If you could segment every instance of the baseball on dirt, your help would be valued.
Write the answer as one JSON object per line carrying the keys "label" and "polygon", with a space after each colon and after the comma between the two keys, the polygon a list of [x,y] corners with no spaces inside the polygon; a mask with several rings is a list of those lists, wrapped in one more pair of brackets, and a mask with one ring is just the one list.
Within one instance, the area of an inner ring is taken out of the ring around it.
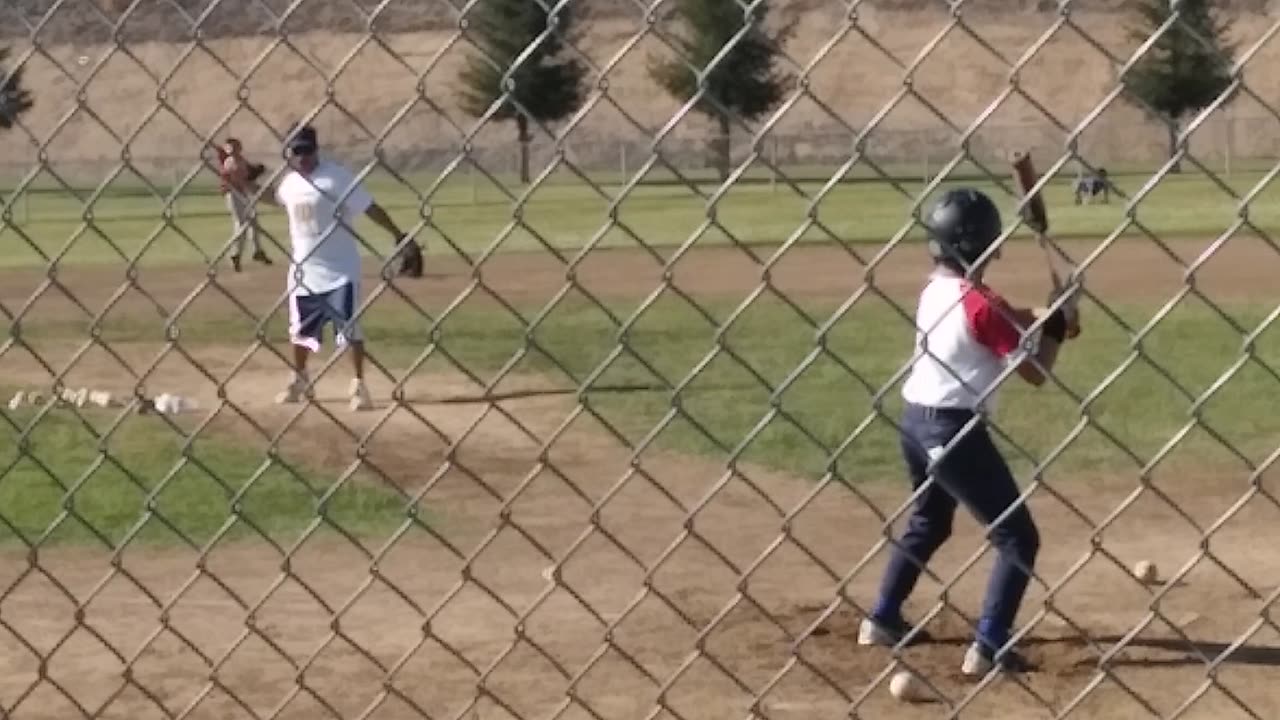
{"label": "baseball on dirt", "polygon": [[889,688],[893,698],[907,702],[918,702],[927,699],[926,687],[922,681],[912,672],[904,670],[896,673],[891,677]]}
{"label": "baseball on dirt", "polygon": [[1134,576],[1143,583],[1154,583],[1158,578],[1158,570],[1153,562],[1147,560],[1143,560],[1136,563],[1133,569]]}

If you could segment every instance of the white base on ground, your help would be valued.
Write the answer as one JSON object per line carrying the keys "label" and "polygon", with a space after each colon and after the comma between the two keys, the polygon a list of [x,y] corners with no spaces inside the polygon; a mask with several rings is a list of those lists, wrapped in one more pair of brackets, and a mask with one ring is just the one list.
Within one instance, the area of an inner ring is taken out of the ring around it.
{"label": "white base on ground", "polygon": [[[56,394],[57,402],[79,408],[94,406],[103,408],[127,406],[132,396],[118,396],[107,390],[83,388],[64,388]],[[199,409],[199,404],[195,399],[169,393],[163,393],[147,402],[151,406],[145,409],[165,414],[175,414]],[[44,396],[39,390],[18,390],[6,405],[10,411],[15,411],[24,406],[37,406],[42,404]]]}

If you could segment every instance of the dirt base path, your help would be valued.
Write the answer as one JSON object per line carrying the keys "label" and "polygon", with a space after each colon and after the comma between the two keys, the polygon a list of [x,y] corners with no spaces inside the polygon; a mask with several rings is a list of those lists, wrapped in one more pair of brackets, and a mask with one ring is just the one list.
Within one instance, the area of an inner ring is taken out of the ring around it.
{"label": "dirt base path", "polygon": [[[945,717],[946,705],[898,706],[876,682],[890,661],[889,652],[855,647],[858,610],[872,601],[883,558],[880,518],[903,502],[896,479],[854,491],[744,466],[732,474],[714,460],[647,451],[635,457],[563,396],[536,396],[494,404],[440,401],[479,391],[456,376],[414,379],[406,406],[394,408],[386,381],[373,381],[379,410],[354,415],[343,408],[344,371],[321,379],[317,397],[327,413],[273,405],[282,377],[279,360],[263,351],[242,362],[239,348],[201,348],[193,355],[214,381],[174,358],[156,369],[156,384],[192,388],[206,414],[217,406],[216,381],[226,380],[227,398],[270,436],[284,431],[280,452],[337,468],[350,463],[362,437],[368,461],[434,512],[430,533],[418,527],[354,544],[332,533],[311,537],[287,557],[264,541],[221,544],[206,552],[133,546],[118,554],[82,548],[5,553],[0,640],[5,666],[0,701],[18,717],[65,717],[102,708],[102,718],[227,717],[647,718],[741,718],[761,694],[760,711],[774,718],[844,717],[855,699],[862,717]],[[1145,494],[1092,545],[1090,534],[1134,489],[1132,478],[1078,477],[1058,489],[1089,518],[1087,522],[1044,493],[1032,501],[1046,544],[1022,623],[1053,607],[1029,635],[1028,653],[1045,668],[1021,684],[1005,679],[980,692],[965,717],[1052,717],[1082,697],[1081,717],[1124,718],[1170,713],[1206,681],[1205,665],[1257,622],[1263,604],[1207,557],[1165,593],[1132,580],[1123,567],[1146,557],[1170,574],[1198,556],[1200,534],[1168,506]],[[1272,666],[1280,662],[1280,641],[1265,627],[1215,670],[1223,691],[1212,689],[1184,717],[1243,718],[1233,696],[1264,718],[1280,713]],[[1213,558],[1265,593],[1280,573],[1280,558],[1262,541],[1276,525],[1277,507],[1258,498],[1222,527],[1208,547]],[[957,673],[968,631],[960,618],[948,611],[931,623],[941,642],[907,651],[905,658],[956,703],[975,687]],[[1206,527],[1247,490],[1240,478],[1206,474],[1157,476],[1159,487]],[[980,544],[975,525],[965,517],[934,567],[948,580]],[[969,617],[976,612],[990,558],[984,556],[948,593],[952,603]],[[107,387],[118,376],[100,350],[90,353],[69,381]],[[268,441],[249,422],[227,413],[216,429],[264,451]],[[938,595],[938,581],[924,580],[910,613],[920,618]],[[6,357],[10,379],[40,381],[40,368]],[[128,361],[156,356],[157,347],[116,347]],[[1146,628],[1115,654],[1115,641],[1145,624]]]}
{"label": "dirt base path", "polygon": [[[4,669],[0,701],[17,716],[59,718],[103,708],[102,717],[312,717],[619,718],[653,717],[742,718],[760,693],[760,711],[772,718],[844,717],[853,701],[862,717],[945,717],[947,705],[898,706],[877,686],[890,654],[855,647],[859,609],[872,601],[883,558],[881,518],[903,502],[897,478],[858,491],[813,480],[650,450],[635,456],[563,395],[538,395],[496,403],[456,402],[481,390],[458,375],[413,378],[398,408],[384,379],[372,380],[379,410],[352,415],[343,406],[345,367],[320,380],[317,397],[325,411],[274,406],[286,370],[279,356],[227,344],[189,350],[207,376],[176,352],[159,364],[150,383],[200,396],[198,420],[217,407],[219,382],[242,415],[223,409],[212,427],[263,453],[278,434],[281,453],[327,467],[346,468],[362,444],[367,462],[434,511],[431,527],[352,543],[331,533],[311,537],[287,558],[264,541],[218,545],[206,553],[132,546],[119,554],[84,548],[5,553],[0,613]],[[1168,575],[1201,555],[1200,533],[1170,507],[1145,494],[1092,543],[1091,533],[1135,488],[1133,477],[1078,477],[1059,489],[1089,521],[1042,493],[1032,500],[1046,545],[1022,622],[1051,607],[1026,641],[1030,656],[1045,666],[1024,685],[1005,679],[979,693],[966,717],[1053,717],[1082,697],[1082,717],[1123,718],[1168,714],[1206,683],[1206,664],[1257,623],[1263,604],[1222,567],[1266,594],[1280,574],[1280,559],[1264,540],[1276,526],[1277,506],[1257,497],[1216,532],[1201,562],[1173,588],[1146,587],[1129,578],[1122,566],[1152,558]],[[1215,682],[1183,717],[1246,718],[1236,699],[1262,718],[1280,714],[1280,693],[1270,681],[1280,660],[1280,639],[1264,626],[1215,670]],[[551,297],[565,283],[565,268],[537,256],[503,256],[471,276],[459,262],[440,260],[427,280],[407,285],[417,301],[445,303],[478,278],[504,296],[532,303]],[[1106,301],[1160,301],[1183,285],[1182,269],[1156,249],[1134,243],[1104,254],[1089,274],[1089,289]],[[800,297],[839,300],[863,283],[865,268],[839,248],[805,248],[787,254],[767,276],[777,289]],[[1223,248],[1197,277],[1198,289],[1214,299],[1249,300],[1271,286],[1276,259],[1262,243],[1239,240]],[[707,299],[740,298],[762,281],[761,267],[735,249],[694,252],[676,264],[674,281]],[[1156,477],[1156,483],[1204,528],[1249,490],[1239,476],[1181,467]],[[661,266],[638,252],[614,251],[591,256],[575,276],[588,289],[607,298],[637,298],[661,281]],[[968,631],[959,617],[948,611],[930,624],[942,641],[904,655],[955,703],[975,688],[957,673]],[[1016,297],[1042,295],[1045,277],[1034,247],[1013,249],[991,279]],[[873,275],[878,286],[909,303],[922,269],[919,247],[889,255]],[[74,269],[59,272],[59,283],[91,308],[105,301],[120,281],[119,269]],[[95,348],[78,362],[67,383],[124,390],[130,386],[117,361]],[[138,282],[171,308],[205,277],[196,271],[147,271]],[[954,574],[980,543],[975,526],[965,517],[934,567]],[[983,556],[947,595],[961,612],[974,615],[991,558]],[[265,302],[279,290],[256,273],[219,279],[243,303]],[[8,382],[40,384],[49,376],[18,349],[0,358]],[[16,310],[44,278],[11,271],[0,278],[0,299]],[[135,367],[159,355],[158,345],[113,347]],[[27,322],[79,311],[49,295]],[[911,614],[927,613],[940,581],[925,580]],[[53,363],[66,363],[75,347],[43,344]],[[1174,248],[1190,262],[1208,244],[1186,242]],[[517,378],[505,389],[545,387],[542,378]],[[1144,626],[1118,653],[1115,641]]]}

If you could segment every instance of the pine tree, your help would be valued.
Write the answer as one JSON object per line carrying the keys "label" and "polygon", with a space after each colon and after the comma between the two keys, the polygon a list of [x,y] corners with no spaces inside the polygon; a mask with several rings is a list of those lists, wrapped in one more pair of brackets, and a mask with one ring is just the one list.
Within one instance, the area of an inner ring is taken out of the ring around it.
{"label": "pine tree", "polygon": [[[564,119],[580,108],[585,95],[583,85],[587,68],[574,57],[566,57],[565,40],[573,35],[573,3],[567,3],[556,13],[557,31],[543,40],[512,76],[514,84],[512,93],[493,118],[502,121],[515,120],[520,148],[520,181],[529,183],[530,116],[539,122],[548,123]],[[515,61],[547,28],[548,14],[539,3],[528,0],[480,0],[467,15],[469,26],[468,36],[488,55],[489,60],[478,54],[468,58],[459,76],[464,86],[460,97],[462,109],[473,117],[482,117],[503,93],[503,78]],[[528,117],[517,108],[517,104],[527,112]],[[490,59],[500,66],[495,68]]]}
{"label": "pine tree", "polygon": [[10,49],[0,47],[0,129],[6,130],[11,128],[15,120],[34,105],[29,92],[23,88],[23,67],[18,67],[9,72],[6,67],[5,63],[10,53]]}
{"label": "pine tree", "polygon": [[[778,50],[796,23],[771,33],[763,27],[769,11],[767,3],[762,2],[753,9],[755,22],[752,27],[704,79],[705,93],[694,108],[717,123],[718,134],[712,145],[713,160],[722,181],[728,176],[730,161],[730,137],[732,113],[748,121],[755,120],[772,110],[783,98],[791,77],[775,68]],[[685,59],[652,60],[649,69],[651,77],[668,93],[681,102],[687,102],[699,89],[698,77],[688,64],[704,70],[740,31],[747,19],[739,0],[676,0],[673,17],[678,27],[674,40]]]}
{"label": "pine tree", "polygon": [[[1154,43],[1125,78],[1127,88],[1168,124],[1170,157],[1175,154],[1181,124],[1187,115],[1197,112],[1213,103],[1232,84],[1231,69],[1234,47],[1227,38],[1231,26],[1215,10],[1213,0],[1133,0],[1138,23],[1130,35],[1137,41],[1146,42],[1169,18],[1174,11],[1178,13],[1178,21]],[[1172,172],[1179,172],[1181,168],[1175,166]]]}

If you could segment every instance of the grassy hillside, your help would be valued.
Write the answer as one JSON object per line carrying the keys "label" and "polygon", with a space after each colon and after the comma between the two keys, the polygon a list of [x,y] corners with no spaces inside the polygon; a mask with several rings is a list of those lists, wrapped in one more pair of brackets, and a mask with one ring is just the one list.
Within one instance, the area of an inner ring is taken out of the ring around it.
{"label": "grassy hillside", "polygon": [[[440,29],[456,24],[457,10],[467,4],[461,0],[392,0],[384,4],[370,0],[306,0],[290,13],[291,0],[142,0],[125,21],[126,37],[132,41],[156,40],[179,41],[190,39],[190,29],[197,18],[203,37],[227,37],[271,33],[282,17],[290,31],[362,32],[367,26],[368,18],[375,13],[379,30],[401,32]],[[105,41],[111,37],[110,25],[118,21],[132,0],[66,0],[39,31],[43,41]],[[0,6],[0,36],[25,37],[54,4],[54,0],[12,0]],[[966,12],[1023,13],[1056,9],[1057,3],[1040,0],[968,0]],[[579,0],[574,4],[597,18],[637,15],[637,5],[629,0]],[[906,12],[931,11],[939,6],[938,0],[867,0],[860,8]],[[842,3],[813,0],[784,0],[776,6],[797,12],[823,12],[827,6],[838,14]],[[1122,0],[1075,0],[1074,11],[1103,12],[1123,7]],[[1247,13],[1265,12],[1267,0],[1238,0],[1224,4]]]}
{"label": "grassy hillside", "polygon": [[[145,22],[146,13],[124,24],[127,53],[82,34],[76,43],[50,43],[25,63],[39,104],[27,119],[32,136],[17,131],[0,138],[0,177],[12,179],[30,167],[44,143],[51,168],[61,176],[101,180],[127,147],[132,162],[160,183],[197,164],[204,138],[240,135],[254,154],[276,155],[275,133],[314,108],[324,108],[317,122],[326,141],[346,154],[367,159],[379,135],[389,164],[402,168],[439,168],[456,154],[474,122],[459,112],[454,99],[457,69],[470,49],[449,30],[385,33],[387,27],[413,27],[414,21],[380,23],[376,40],[357,32],[303,31],[278,44],[276,35],[225,37],[231,24],[195,45],[145,39],[162,33]],[[831,167],[849,155],[855,133],[889,104],[866,147],[870,158],[885,163],[938,163],[955,149],[958,136],[1008,87],[1009,67],[1061,20],[1055,12],[991,13],[976,3],[958,28],[947,13],[901,10],[915,3],[883,3],[860,10],[858,27],[844,24],[841,3],[781,2],[778,17],[799,16],[798,31],[785,50],[795,71],[810,66],[809,91],[773,125],[764,151],[791,166]],[[1095,110],[1115,85],[1114,70],[1137,45],[1125,32],[1123,16],[1100,10],[1073,14],[1072,25],[1060,26],[1018,75],[1021,92],[1008,96],[969,140],[975,153],[994,156],[1013,147],[1062,148],[1070,129]],[[631,47],[627,45],[648,27],[629,2],[590,2],[593,16],[577,48],[607,75],[609,89],[571,134],[570,157],[589,169],[633,167],[648,154],[648,143],[680,106],[655,88],[644,71],[648,58],[670,52],[653,32]],[[1080,149],[1096,160],[1113,166],[1159,159],[1166,141],[1159,128],[1117,99],[1081,135]],[[1268,158],[1280,156],[1280,127],[1248,97],[1199,131],[1192,147],[1209,157]],[[676,123],[662,147],[674,162],[700,163],[707,124],[695,114]],[[514,160],[510,127],[485,127],[475,135],[476,156],[487,166],[503,170]],[[1256,55],[1245,78],[1264,99],[1280,96],[1280,76],[1260,72],[1280,61],[1270,45]],[[315,1],[301,4],[286,27],[318,21],[339,29],[350,24],[325,14],[352,3]],[[386,13],[449,14],[444,3],[403,0],[387,5]],[[1269,27],[1272,18],[1250,14],[1235,24],[1243,48]],[[231,12],[242,0],[226,0],[211,9],[201,31],[253,14]],[[90,0],[68,2],[40,33],[53,36],[71,7],[87,7]],[[548,157],[553,141],[546,134],[539,139],[542,157]],[[166,4],[143,2],[139,10]],[[1110,8],[1113,2],[1080,6]]]}

